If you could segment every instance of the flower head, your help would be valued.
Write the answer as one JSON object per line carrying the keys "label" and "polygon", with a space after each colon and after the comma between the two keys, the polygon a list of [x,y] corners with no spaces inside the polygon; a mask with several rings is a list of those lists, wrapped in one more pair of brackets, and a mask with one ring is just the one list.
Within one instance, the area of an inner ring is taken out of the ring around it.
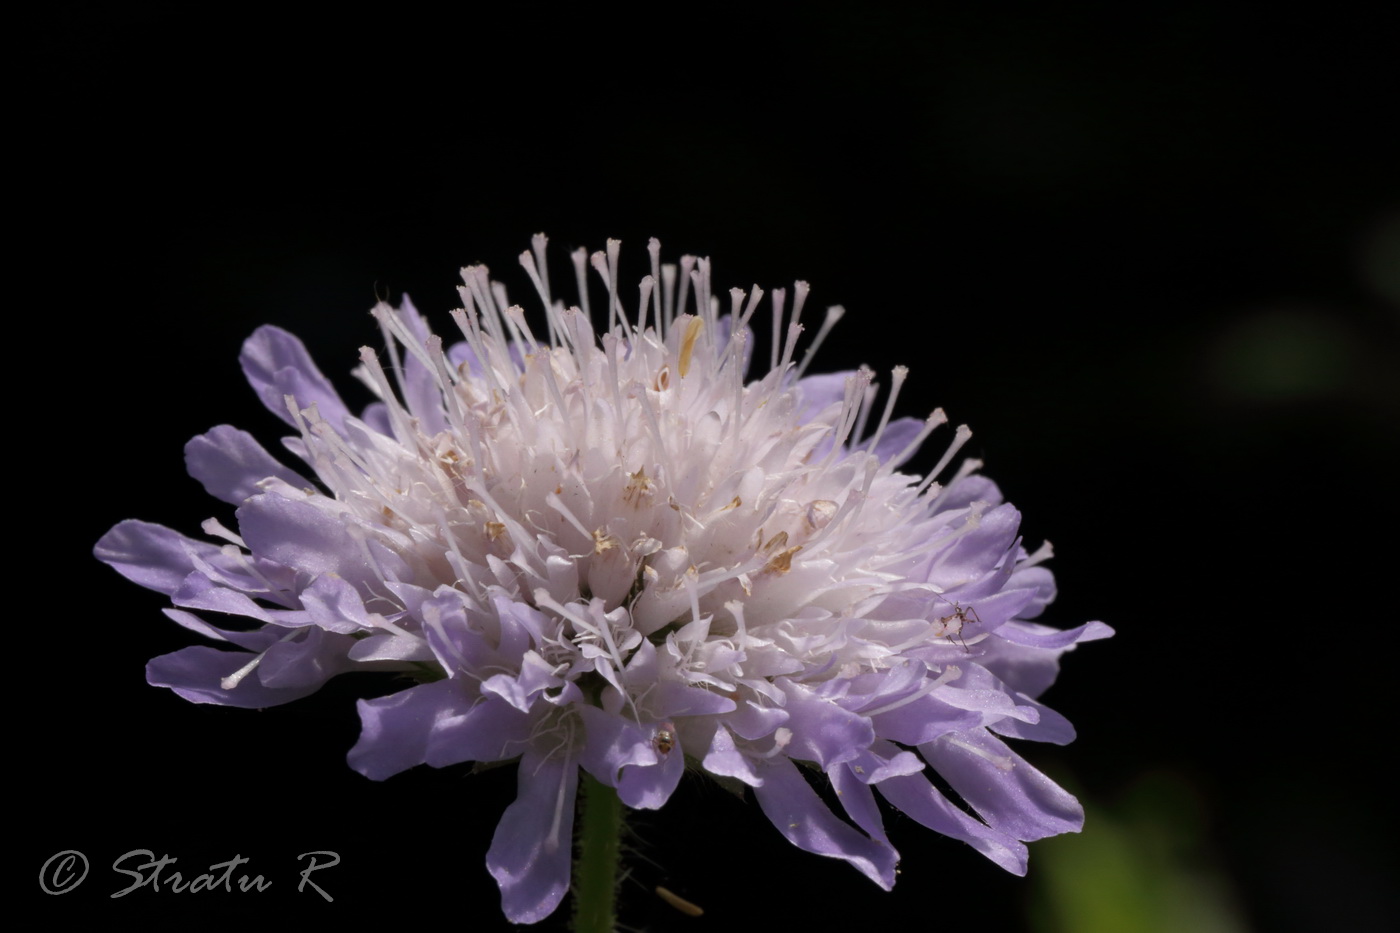
{"label": "flower head", "polygon": [[[1111,634],[1100,622],[1061,632],[1030,622],[1055,595],[1045,547],[1028,554],[1017,535],[1019,516],[970,460],[939,482],[970,432],[958,427],[937,466],[923,479],[898,470],[945,420],[941,409],[923,420],[890,417],[906,371],[897,367],[882,405],[869,370],[809,377],[795,358],[806,285],[770,296],[773,345],[766,373],[750,382],[751,326],[764,294],[732,291],[729,315],[711,292],[708,260],[661,266],[657,241],[636,303],[617,293],[617,241],[590,260],[608,288],[607,330],[599,337],[589,319],[584,250],[574,254],[580,308],[553,300],[541,235],[520,259],[547,312],[539,335],[482,266],[464,269],[463,308],[452,315],[463,340],[446,347],[409,303],[373,309],[387,349],[363,348],[357,374],[381,399],[355,417],[292,334],[262,327],[244,344],[242,367],[263,402],[296,432],[285,443],[306,465],[301,473],[279,464],[248,433],[223,425],[188,443],[187,468],[213,495],[237,506],[237,532],[208,521],[209,544],[142,521],[121,522],[98,543],[96,554],[132,580],[171,596],[170,619],[236,650],[195,646],[152,660],[147,678],[193,701],[262,708],[308,695],[335,674],[358,669],[405,670],[421,683],[358,705],[364,728],[349,763],[374,780],[414,766],[518,760],[518,797],[503,816],[486,859],[511,921],[534,922],[553,912],[567,889],[574,800],[580,767],[637,809],[664,805],[687,765],[751,787],[764,814],[797,847],[846,860],[885,889],[894,885],[897,855],[883,829],[874,792],[921,824],[968,843],[1010,872],[1025,872],[1025,841],[1080,828],[1079,804],[1004,743],[1003,737],[1065,743],[1074,737],[1068,721],[1036,701],[1073,644]],[[838,819],[809,785],[803,769],[823,772],[847,812]],[[949,801],[925,775],[935,769],[978,816]],[[256,627],[220,628],[205,619],[241,615]],[[841,313],[831,308],[817,341]]]}

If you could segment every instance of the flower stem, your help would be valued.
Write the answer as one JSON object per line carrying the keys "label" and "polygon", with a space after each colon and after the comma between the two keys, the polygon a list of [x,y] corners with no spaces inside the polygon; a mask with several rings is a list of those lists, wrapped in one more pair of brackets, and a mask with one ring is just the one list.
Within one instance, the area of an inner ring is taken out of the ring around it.
{"label": "flower stem", "polygon": [[582,812],[578,836],[579,844],[574,868],[575,888],[575,907],[573,925],[574,933],[613,933],[623,807],[615,791],[585,773],[583,777]]}

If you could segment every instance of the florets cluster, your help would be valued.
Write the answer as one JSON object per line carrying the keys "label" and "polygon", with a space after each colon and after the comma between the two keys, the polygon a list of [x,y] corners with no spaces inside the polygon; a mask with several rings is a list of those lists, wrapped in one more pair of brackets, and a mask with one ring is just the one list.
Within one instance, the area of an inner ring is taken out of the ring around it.
{"label": "florets cluster", "polygon": [[[766,374],[750,382],[751,324],[764,293],[732,291],[728,315],[711,291],[707,259],[662,265],[653,239],[651,269],[629,314],[617,293],[617,242],[590,259],[609,291],[604,334],[589,321],[585,251],[574,253],[579,306],[553,300],[540,236],[521,260],[547,312],[540,337],[483,266],[464,269],[463,309],[452,314],[464,340],[447,347],[409,304],[374,308],[386,351],[362,350],[358,375],[381,399],[355,417],[292,334],[262,327],[245,343],[241,365],[260,398],[296,432],[284,442],[305,464],[299,473],[274,460],[248,433],[222,425],[188,443],[187,468],[214,496],[237,506],[237,531],[207,521],[208,544],[146,522],[122,522],[99,542],[96,554],[132,580],[172,597],[171,619],[224,645],[187,648],[151,661],[148,679],[194,701],[262,708],[308,695],[334,675],[358,669],[407,671],[421,683],[359,706],[363,730],[349,763],[374,780],[417,765],[519,760],[519,796],[503,815],[487,858],[510,920],[533,923],[553,911],[568,888],[574,796],[581,767],[638,809],[662,806],[687,765],[748,786],[775,827],[799,848],[844,859],[886,889],[894,884],[897,854],[884,833],[874,792],[921,824],[970,844],[1010,872],[1025,872],[1027,841],[1081,827],[1079,804],[1006,745],[1003,737],[1065,743],[1074,735],[1065,719],[1037,702],[1072,644],[1111,634],[1100,622],[1061,632],[1030,622],[1054,596],[1047,546],[1028,554],[1017,535],[1019,516],[970,460],[938,483],[970,432],[959,427],[939,464],[922,479],[898,471],[945,418],[891,419],[902,367],[871,430],[877,395],[870,370],[809,377],[794,359],[806,286],[771,295],[772,349]],[[824,773],[847,811],[841,820],[821,800],[802,771]],[[952,803],[924,775],[934,768],[978,816]],[[241,616],[250,626],[216,628],[208,616]],[[817,342],[841,313],[830,310]]]}

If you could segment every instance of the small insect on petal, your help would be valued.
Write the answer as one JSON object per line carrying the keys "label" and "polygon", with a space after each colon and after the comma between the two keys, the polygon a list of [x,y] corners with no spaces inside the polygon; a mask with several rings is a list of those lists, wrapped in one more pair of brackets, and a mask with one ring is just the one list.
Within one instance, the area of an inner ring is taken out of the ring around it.
{"label": "small insect on petal", "polygon": [[965,625],[981,622],[974,607],[970,606],[965,607],[956,602],[952,602],[953,610],[951,614],[938,618],[934,632],[935,636],[958,641],[966,651],[968,647],[961,637]]}
{"label": "small insect on petal", "polygon": [[667,721],[660,724],[653,738],[653,746],[659,755],[666,756],[675,748],[675,727],[672,722]]}

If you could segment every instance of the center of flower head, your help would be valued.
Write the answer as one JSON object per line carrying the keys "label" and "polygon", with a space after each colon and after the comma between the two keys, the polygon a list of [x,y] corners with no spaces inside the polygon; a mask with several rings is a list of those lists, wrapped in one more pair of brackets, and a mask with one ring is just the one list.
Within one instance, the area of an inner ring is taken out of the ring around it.
{"label": "center of flower head", "polygon": [[[707,259],[659,267],[657,242],[634,315],[624,314],[616,289],[617,241],[591,259],[608,287],[609,326],[599,339],[588,317],[582,249],[575,254],[581,309],[553,301],[543,263],[543,238],[536,238],[535,253],[520,257],[546,308],[547,337],[541,340],[483,266],[464,269],[463,308],[452,315],[465,341],[448,349],[413,316],[381,304],[374,313],[386,335],[388,367],[367,347],[358,373],[382,399],[384,427],[376,433],[347,422],[348,444],[310,410],[299,415],[304,440],[340,505],[381,528],[381,541],[409,564],[420,587],[452,586],[488,605],[494,591],[537,608],[559,625],[558,641],[623,666],[644,637],[661,646],[684,679],[730,691],[738,682],[794,672],[793,657],[846,666],[878,666],[882,650],[847,631],[848,623],[899,587],[906,567],[957,530],[938,527],[931,504],[940,488],[894,471],[945,418],[939,410],[894,449],[883,436],[905,371],[900,366],[876,429],[860,444],[876,397],[871,371],[805,380],[793,361],[807,287],[798,282],[790,317],[782,289],[771,296],[773,348],[767,373],[746,382],[751,346],[749,326],[764,293],[732,291],[730,315],[711,294]],[[941,469],[970,432],[961,427]],[[830,310],[817,342],[842,312]]]}

